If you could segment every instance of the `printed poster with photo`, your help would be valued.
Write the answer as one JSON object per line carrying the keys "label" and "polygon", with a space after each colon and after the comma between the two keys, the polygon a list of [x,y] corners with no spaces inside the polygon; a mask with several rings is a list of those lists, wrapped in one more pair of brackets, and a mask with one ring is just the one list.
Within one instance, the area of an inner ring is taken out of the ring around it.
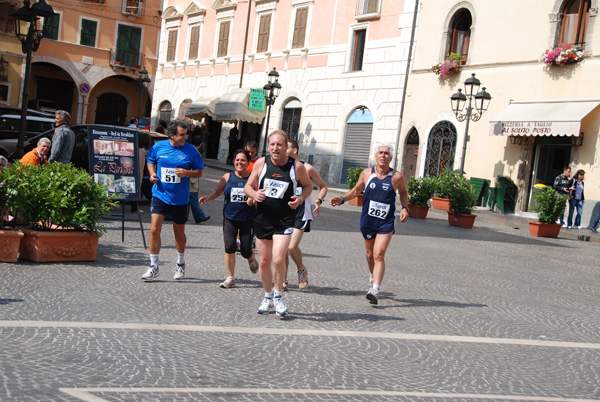
{"label": "printed poster with photo", "polygon": [[96,126],[89,126],[88,133],[90,159],[90,171],[96,181],[106,188],[110,193],[114,193],[119,200],[135,201],[140,199],[140,185],[141,175],[138,162],[138,135],[137,131],[125,128],[120,128]]}

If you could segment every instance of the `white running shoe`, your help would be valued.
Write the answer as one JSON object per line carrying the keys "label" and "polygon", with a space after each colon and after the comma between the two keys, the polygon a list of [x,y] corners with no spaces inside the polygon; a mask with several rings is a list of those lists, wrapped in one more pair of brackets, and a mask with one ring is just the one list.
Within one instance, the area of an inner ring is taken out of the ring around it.
{"label": "white running shoe", "polygon": [[232,288],[236,286],[235,278],[231,276],[228,276],[225,280],[225,281],[220,284],[220,287],[223,288]]}
{"label": "white running shoe", "polygon": [[174,279],[177,280],[182,279],[185,275],[185,264],[176,264]]}
{"label": "white running shoe", "polygon": [[159,268],[156,266],[149,266],[146,272],[142,277],[143,280],[147,281],[151,281],[158,277],[159,277]]}
{"label": "white running shoe", "polygon": [[257,273],[259,269],[259,264],[257,259],[255,255],[253,262],[252,260],[252,262],[249,261],[249,267],[251,272],[253,273]]}
{"label": "white running shoe", "polygon": [[375,305],[377,305],[378,304],[379,292],[373,289],[370,289],[368,293],[366,294],[366,298],[368,299],[370,304]]}
{"label": "white running shoe", "polygon": [[269,310],[274,306],[272,297],[264,297],[264,298],[261,304],[258,309],[258,314],[262,314],[269,313]]}
{"label": "white running shoe", "polygon": [[287,315],[288,311],[282,296],[281,296],[274,297],[273,302],[276,311],[276,315],[279,317],[284,317]]}

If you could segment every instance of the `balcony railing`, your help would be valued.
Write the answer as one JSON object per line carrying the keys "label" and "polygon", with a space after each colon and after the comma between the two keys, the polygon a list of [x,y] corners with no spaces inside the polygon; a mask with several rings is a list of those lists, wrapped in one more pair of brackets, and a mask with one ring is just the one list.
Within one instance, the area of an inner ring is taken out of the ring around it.
{"label": "balcony railing", "polygon": [[381,0],[357,0],[356,17],[369,18],[375,17],[379,17],[381,12]]}
{"label": "balcony railing", "polygon": [[143,53],[120,49],[112,48],[111,53],[110,64],[114,66],[119,66],[131,68],[135,68],[139,69],[144,64],[145,60],[145,54]]}

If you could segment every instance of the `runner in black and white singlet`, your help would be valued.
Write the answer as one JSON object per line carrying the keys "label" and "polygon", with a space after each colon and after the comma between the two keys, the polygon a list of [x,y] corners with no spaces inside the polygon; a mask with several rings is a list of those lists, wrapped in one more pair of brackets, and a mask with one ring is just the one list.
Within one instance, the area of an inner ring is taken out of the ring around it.
{"label": "runner in black and white singlet", "polygon": [[200,197],[198,201],[202,205],[224,194],[223,218],[223,235],[225,247],[225,258],[227,277],[220,285],[221,288],[230,288],[235,287],[236,245],[236,239],[239,235],[241,256],[247,259],[251,272],[255,274],[258,270],[258,262],[252,249],[254,218],[256,207],[247,204],[248,197],[243,191],[250,174],[247,169],[250,157],[246,151],[239,149],[233,153],[234,171],[223,175],[213,193],[206,197]]}
{"label": "runner in black and white singlet", "polygon": [[[296,210],[312,191],[311,181],[303,165],[287,155],[287,134],[281,130],[277,130],[268,135],[269,156],[259,159],[255,164],[244,190],[250,199],[250,203],[257,202],[257,213],[255,217],[255,229],[258,253],[261,257],[259,267],[259,271],[265,296],[258,310],[259,314],[268,313],[271,307],[275,307],[277,316],[283,317],[288,313],[282,295],[285,272],[285,259],[293,230]],[[294,194],[297,182],[304,188],[299,196]],[[273,273],[271,269],[271,260],[273,264]]]}
{"label": "runner in black and white singlet", "polygon": [[[288,251],[296,265],[298,278],[298,285],[300,290],[306,289],[309,284],[307,267],[304,265],[302,252],[299,246],[304,233],[310,232],[310,223],[313,219],[313,215],[318,216],[320,212],[320,206],[327,193],[328,189],[327,185],[313,166],[305,162],[301,162],[304,166],[310,179],[319,187],[319,192],[318,197],[315,201],[315,207],[312,211],[311,198],[310,194],[305,201],[297,210],[294,229]],[[289,139],[287,153],[291,158],[298,159],[299,146],[297,140]],[[284,283],[284,290],[287,290],[287,277],[289,261],[286,255],[286,277]],[[295,193],[299,194],[304,190],[299,184]]]}
{"label": "runner in black and white singlet", "polygon": [[385,271],[385,254],[393,235],[396,213],[396,191],[398,192],[402,206],[400,213],[400,222],[404,222],[408,217],[408,196],[404,177],[401,173],[390,168],[390,163],[392,159],[392,147],[387,144],[377,144],[375,148],[376,167],[364,169],[359,178],[355,187],[340,197],[333,197],[330,202],[333,207],[343,204],[347,200],[355,198],[364,190],[363,205],[360,227],[366,249],[368,263],[370,274],[370,286],[366,296],[370,304],[377,305],[380,294],[380,287]]}

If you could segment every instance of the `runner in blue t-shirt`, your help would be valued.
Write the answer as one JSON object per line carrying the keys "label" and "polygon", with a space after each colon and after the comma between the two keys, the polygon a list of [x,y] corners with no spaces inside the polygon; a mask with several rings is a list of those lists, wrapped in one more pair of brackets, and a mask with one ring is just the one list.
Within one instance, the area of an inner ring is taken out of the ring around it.
{"label": "runner in blue t-shirt", "polygon": [[343,204],[347,200],[355,198],[364,190],[363,207],[361,217],[360,227],[365,244],[370,275],[370,287],[366,296],[370,304],[377,305],[381,283],[385,272],[385,255],[395,229],[396,207],[396,192],[398,192],[402,206],[400,214],[400,222],[404,222],[408,217],[408,195],[404,176],[400,172],[390,168],[390,163],[393,157],[392,147],[387,144],[377,144],[375,148],[375,155],[376,167],[368,168],[363,170],[355,187],[340,197],[334,197],[329,201],[333,207]]}
{"label": "runner in blue t-shirt", "polygon": [[188,123],[178,120],[173,120],[169,125],[168,130],[169,140],[156,143],[151,149],[147,157],[147,164],[151,182],[153,183],[151,206],[151,226],[149,243],[150,259],[150,265],[141,279],[146,280],[153,280],[159,276],[159,269],[158,262],[161,245],[161,230],[166,214],[173,219],[173,228],[178,258],[176,265],[174,279],[182,279],[185,274],[185,264],[184,255],[186,243],[185,226],[188,216],[189,178],[201,177],[204,166],[200,155],[194,146],[186,142],[187,138]]}

